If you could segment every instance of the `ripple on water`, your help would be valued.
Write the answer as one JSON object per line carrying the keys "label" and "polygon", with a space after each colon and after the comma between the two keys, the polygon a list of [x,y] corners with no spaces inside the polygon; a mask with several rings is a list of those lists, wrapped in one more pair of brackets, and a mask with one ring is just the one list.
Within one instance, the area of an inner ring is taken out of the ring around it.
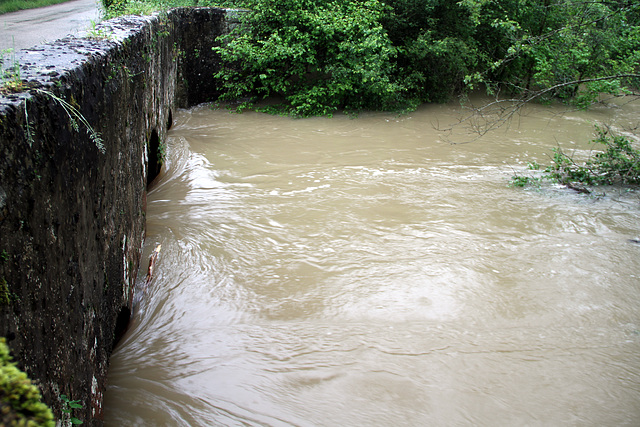
{"label": "ripple on water", "polygon": [[[640,235],[640,212],[637,194],[606,189],[607,195],[589,198],[551,187],[528,191],[506,187],[508,178],[528,161],[546,162],[546,152],[564,138],[571,147],[583,150],[580,135],[589,136],[588,113],[577,113],[566,123],[544,108],[535,107],[516,128],[467,145],[444,144],[431,123],[455,118],[456,109],[436,105],[398,119],[381,113],[357,118],[295,120],[252,113],[233,115],[201,107],[180,113],[169,140],[167,168],[148,196],[146,254],[162,243],[156,275],[137,305],[132,326],[112,357],[106,403],[106,425],[546,425],[554,424],[629,425],[639,418],[640,382],[640,320],[636,302],[640,299],[638,246],[627,241]],[[625,119],[619,110],[604,110],[594,114]]]}

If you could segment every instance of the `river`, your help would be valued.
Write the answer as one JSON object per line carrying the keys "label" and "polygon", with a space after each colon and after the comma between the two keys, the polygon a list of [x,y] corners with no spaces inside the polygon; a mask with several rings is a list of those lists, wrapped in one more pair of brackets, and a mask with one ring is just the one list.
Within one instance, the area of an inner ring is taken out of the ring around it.
{"label": "river", "polygon": [[629,240],[640,238],[640,191],[606,188],[587,196],[552,184],[522,190],[507,185],[514,171],[526,175],[528,162],[549,163],[550,150],[558,145],[578,158],[588,155],[594,122],[606,122],[620,129],[639,125],[640,105],[599,105],[587,112],[566,111],[559,107],[530,105],[509,124],[472,142],[461,125],[446,138],[436,127],[455,122],[464,112],[457,104],[424,106],[408,116],[379,113],[298,120],[251,112],[235,114],[202,106],[177,113],[168,143],[166,168],[148,195],[146,258],[159,243],[162,249],[151,286],[140,292],[131,327],[112,355],[105,401],[106,426],[393,426],[638,425],[640,421],[640,246]]}

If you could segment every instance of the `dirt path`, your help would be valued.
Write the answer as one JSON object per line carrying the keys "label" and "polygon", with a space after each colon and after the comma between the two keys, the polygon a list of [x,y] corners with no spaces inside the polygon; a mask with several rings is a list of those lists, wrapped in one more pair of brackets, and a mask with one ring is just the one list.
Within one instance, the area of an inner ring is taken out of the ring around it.
{"label": "dirt path", "polygon": [[13,49],[17,50],[31,47],[45,42],[54,40],[86,30],[91,27],[92,21],[99,22],[101,15],[101,7],[97,0],[73,0],[68,2],[36,9],[24,10],[0,15],[0,50]]}

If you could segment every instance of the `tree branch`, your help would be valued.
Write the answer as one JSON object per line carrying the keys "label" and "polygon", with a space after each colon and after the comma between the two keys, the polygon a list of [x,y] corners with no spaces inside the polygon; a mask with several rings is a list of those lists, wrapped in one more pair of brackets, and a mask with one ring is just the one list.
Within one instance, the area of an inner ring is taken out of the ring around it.
{"label": "tree branch", "polygon": [[[475,141],[487,133],[502,127],[510,122],[514,115],[518,113],[525,105],[547,94],[563,87],[578,85],[595,82],[613,80],[624,78],[640,78],[640,74],[618,74],[615,75],[581,79],[560,83],[534,92],[530,92],[522,98],[511,98],[499,99],[499,92],[496,96],[495,100],[477,108],[472,108],[470,113],[463,117],[456,123],[446,128],[435,127],[440,131],[451,133],[455,127],[465,124],[476,136],[470,141],[462,142],[467,143]],[[638,93],[633,96],[640,96]]]}

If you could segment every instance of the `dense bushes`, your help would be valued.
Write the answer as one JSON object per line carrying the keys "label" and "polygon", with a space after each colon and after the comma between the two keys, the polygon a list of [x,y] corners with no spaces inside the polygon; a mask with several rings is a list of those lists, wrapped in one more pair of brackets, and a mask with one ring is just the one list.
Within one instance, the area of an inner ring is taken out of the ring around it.
{"label": "dense bushes", "polygon": [[602,92],[618,94],[627,89],[640,87],[640,4],[635,0],[384,0],[295,0],[103,0],[122,13],[141,10],[141,5],[152,3],[155,8],[182,5],[239,7],[248,10],[242,15],[245,24],[236,28],[233,34],[222,39],[218,52],[229,65],[216,76],[226,91],[224,100],[242,99],[241,109],[267,97],[278,97],[283,101],[267,110],[301,116],[332,113],[337,110],[405,110],[424,102],[442,102],[461,92],[481,87],[491,92],[518,96],[524,99],[555,98],[586,107]]}
{"label": "dense bushes", "polygon": [[[386,5],[377,0],[251,0],[243,4],[250,8],[245,17],[247,24],[226,37],[218,51],[229,66],[217,74],[227,89],[224,99],[249,98],[241,107],[253,104],[262,97],[282,96],[283,103],[267,109],[299,116],[330,114],[339,109],[354,111],[369,109],[398,111],[413,108],[423,102],[445,100],[461,86],[465,76],[474,69],[477,55],[473,40],[462,39],[448,30],[449,23],[468,16],[456,25],[461,28],[470,23],[470,13],[453,2],[393,1]],[[465,29],[465,38],[471,30]],[[436,15],[448,17],[436,19]]]}
{"label": "dense bushes", "polygon": [[401,109],[406,107],[407,89],[397,78],[395,70],[396,50],[380,22],[384,12],[382,4],[375,0],[359,2],[338,0],[327,1],[307,0],[255,0],[246,18],[251,24],[224,38],[223,46],[217,49],[228,66],[218,74],[227,89],[226,99],[236,99],[250,95],[262,97],[281,96],[285,102],[269,109],[301,116],[332,113],[337,109],[358,110],[378,106],[382,109]]}
{"label": "dense bushes", "polygon": [[422,102],[445,101],[464,88],[464,79],[479,67],[479,53],[473,36],[477,23],[471,10],[452,1],[396,0],[384,4],[376,0],[250,0],[242,3],[249,10],[244,17],[247,24],[226,37],[218,51],[229,66],[218,74],[227,89],[224,99],[248,98],[241,108],[247,106],[264,97],[281,96],[284,102],[266,109],[300,116],[330,114],[338,109],[357,111],[366,109],[399,111],[413,108]]}
{"label": "dense bushes", "polygon": [[577,162],[570,156],[559,149],[554,149],[553,163],[546,170],[552,180],[564,184],[579,182],[589,185],[624,184],[640,184],[640,151],[633,148],[629,139],[621,135],[613,134],[608,128],[596,127],[596,136],[592,143],[597,144],[594,148],[597,150],[593,156],[582,163]]}
{"label": "dense bushes", "polygon": [[225,99],[245,98],[242,108],[264,97],[279,96],[284,100],[275,110],[295,115],[329,114],[339,108],[350,110],[403,110],[423,102],[448,100],[453,95],[482,85],[492,93],[498,90],[530,98],[541,96],[561,98],[586,107],[600,92],[619,93],[626,87],[637,87],[640,59],[639,5],[632,1],[572,0],[389,0],[385,3],[375,0],[247,0],[235,3],[251,10],[245,15],[246,24],[225,39],[219,52],[230,65],[218,75],[227,89]]}

